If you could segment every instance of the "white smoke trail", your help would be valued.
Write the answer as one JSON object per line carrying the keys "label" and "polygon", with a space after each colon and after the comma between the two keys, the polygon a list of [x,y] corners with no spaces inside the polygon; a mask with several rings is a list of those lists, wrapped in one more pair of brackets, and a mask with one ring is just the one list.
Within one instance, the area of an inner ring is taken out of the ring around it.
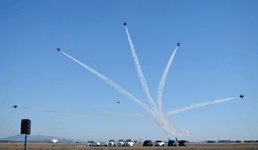
{"label": "white smoke trail", "polygon": [[191,132],[187,130],[182,129],[178,129],[163,115],[157,115],[151,116],[144,114],[139,113],[131,114],[120,112],[119,112],[101,111],[96,113],[86,112],[80,112],[64,111],[48,109],[37,108],[25,107],[18,107],[20,108],[36,110],[52,112],[61,113],[77,114],[84,115],[102,115],[106,116],[111,115],[120,115],[138,117],[143,117],[148,119],[152,119],[157,123],[159,127],[162,127],[164,132],[168,134],[183,136],[185,136],[191,134]]}
{"label": "white smoke trail", "polygon": [[155,104],[149,92],[147,84],[144,76],[141,69],[138,59],[137,55],[135,51],[134,46],[131,40],[127,27],[125,25],[125,27],[127,34],[131,49],[132,54],[134,59],[135,66],[138,73],[138,75],[140,79],[143,89],[148,101],[149,101],[149,103],[153,105],[155,111],[157,112],[157,109]]}
{"label": "white smoke trail", "polygon": [[164,86],[168,72],[172,62],[175,54],[177,50],[178,47],[177,46],[173,53],[165,69],[160,82],[158,89],[157,97],[157,101],[159,106],[160,111],[162,112],[162,101],[161,99],[164,87]]}
{"label": "white smoke trail", "polygon": [[155,114],[154,113],[147,105],[143,103],[132,95],[126,91],[114,82],[103,75],[94,70],[87,66],[82,63],[69,55],[62,51],[61,51],[62,53],[76,62],[82,66],[90,71],[104,81],[114,88],[122,94],[129,98],[130,99],[135,102],[146,110],[151,114]]}
{"label": "white smoke trail", "polygon": [[185,111],[186,110],[192,109],[196,108],[201,107],[212,104],[223,102],[231,100],[238,98],[239,97],[234,97],[236,98],[229,98],[225,99],[217,100],[210,102],[199,104],[183,108],[178,110],[173,111],[169,111],[164,115],[170,115]]}
{"label": "white smoke trail", "polygon": [[[152,104],[154,109],[155,114],[152,115],[152,119],[158,124],[158,126],[162,127],[164,132],[168,134],[183,136],[185,136],[191,134],[191,132],[187,130],[183,129],[177,129],[166,117],[162,112],[163,111],[158,112],[156,106],[156,105],[153,100],[150,94],[148,89],[147,84],[143,75],[138,59],[134,49],[134,46],[131,40],[129,33],[126,26],[125,26],[128,37],[128,38],[131,48],[132,53],[134,60],[135,65],[138,73],[138,75],[141,81],[142,85],[143,88],[146,96],[150,104]],[[173,56],[174,58],[174,53]],[[163,85],[164,87],[164,84]]]}
{"label": "white smoke trail", "polygon": [[96,75],[104,81],[113,87],[121,93],[126,96],[130,99],[134,101],[142,107],[149,113],[152,115],[150,116],[145,116],[144,114],[144,117],[153,119],[158,125],[158,126],[162,127],[164,132],[168,134],[183,136],[185,136],[191,134],[191,132],[187,130],[182,129],[178,129],[175,127],[173,125],[166,117],[163,113],[154,112],[145,104],[140,101],[120,87],[115,83],[109,79],[102,75],[96,71],[85,65],[67,54],[65,52],[61,51],[65,55],[81,65]]}
{"label": "white smoke trail", "polygon": [[61,113],[79,114],[84,115],[123,115],[128,116],[143,117],[150,119],[151,119],[151,117],[145,114],[138,113],[132,114],[125,113],[121,112],[115,112],[105,111],[101,111],[96,113],[84,112],[78,112],[64,111],[56,110],[48,109],[36,108],[24,107],[20,107],[18,108],[30,109],[44,111],[54,112]]}

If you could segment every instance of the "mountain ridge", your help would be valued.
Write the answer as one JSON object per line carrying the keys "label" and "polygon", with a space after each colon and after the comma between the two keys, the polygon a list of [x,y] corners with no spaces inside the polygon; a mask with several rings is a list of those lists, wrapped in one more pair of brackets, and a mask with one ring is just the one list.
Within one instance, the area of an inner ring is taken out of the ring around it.
{"label": "mountain ridge", "polygon": [[[71,142],[80,141],[86,141],[84,140],[69,139],[65,138],[52,136],[34,135],[28,135],[27,137],[27,141],[52,141],[52,139],[57,139],[63,141]],[[25,141],[25,135],[23,134],[18,134],[16,135],[3,138],[0,138],[1,141],[5,141],[3,140],[10,141]]]}

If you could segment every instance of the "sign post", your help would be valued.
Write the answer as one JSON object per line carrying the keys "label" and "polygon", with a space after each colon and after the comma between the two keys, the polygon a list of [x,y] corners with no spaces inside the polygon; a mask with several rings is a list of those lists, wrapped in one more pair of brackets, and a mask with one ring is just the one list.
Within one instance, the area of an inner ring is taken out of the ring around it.
{"label": "sign post", "polygon": [[25,133],[25,141],[24,150],[26,150],[26,145],[27,135]]}
{"label": "sign post", "polygon": [[27,135],[29,135],[31,131],[31,120],[27,119],[22,119],[21,122],[21,134],[25,134],[25,139],[24,150],[26,150],[26,145]]}

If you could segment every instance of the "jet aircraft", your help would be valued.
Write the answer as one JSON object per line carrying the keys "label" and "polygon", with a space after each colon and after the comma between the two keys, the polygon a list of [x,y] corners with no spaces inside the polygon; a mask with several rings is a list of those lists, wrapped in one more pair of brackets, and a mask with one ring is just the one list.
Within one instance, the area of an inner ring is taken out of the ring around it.
{"label": "jet aircraft", "polygon": [[56,48],[58,52],[59,50],[60,52],[60,48]]}
{"label": "jet aircraft", "polygon": [[15,105],[11,107],[17,108],[17,106]]}
{"label": "jet aircraft", "polygon": [[240,94],[240,98],[242,98],[243,100],[244,95]]}
{"label": "jet aircraft", "polygon": [[125,25],[126,27],[127,23],[126,24],[125,21],[123,25]]}
{"label": "jet aircraft", "polygon": [[180,42],[176,44],[178,45],[176,46],[180,46]]}

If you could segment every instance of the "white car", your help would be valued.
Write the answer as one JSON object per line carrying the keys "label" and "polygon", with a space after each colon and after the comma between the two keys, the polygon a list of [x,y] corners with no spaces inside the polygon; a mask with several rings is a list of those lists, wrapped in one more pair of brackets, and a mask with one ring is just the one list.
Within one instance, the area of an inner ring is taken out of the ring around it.
{"label": "white car", "polygon": [[92,144],[92,146],[100,146],[100,142],[98,141],[96,142],[95,140]]}
{"label": "white car", "polygon": [[122,139],[121,138],[118,142],[118,147],[126,146],[125,145],[125,141]]}
{"label": "white car", "polygon": [[126,146],[131,147],[135,146],[134,145],[134,143],[133,139],[127,139],[126,142]]}
{"label": "white car", "polygon": [[116,141],[112,139],[110,141],[109,139],[108,146],[113,147],[117,146],[116,145]]}
{"label": "white car", "polygon": [[160,140],[158,140],[155,142],[155,146],[159,146],[157,147],[163,146],[164,148],[164,142]]}

